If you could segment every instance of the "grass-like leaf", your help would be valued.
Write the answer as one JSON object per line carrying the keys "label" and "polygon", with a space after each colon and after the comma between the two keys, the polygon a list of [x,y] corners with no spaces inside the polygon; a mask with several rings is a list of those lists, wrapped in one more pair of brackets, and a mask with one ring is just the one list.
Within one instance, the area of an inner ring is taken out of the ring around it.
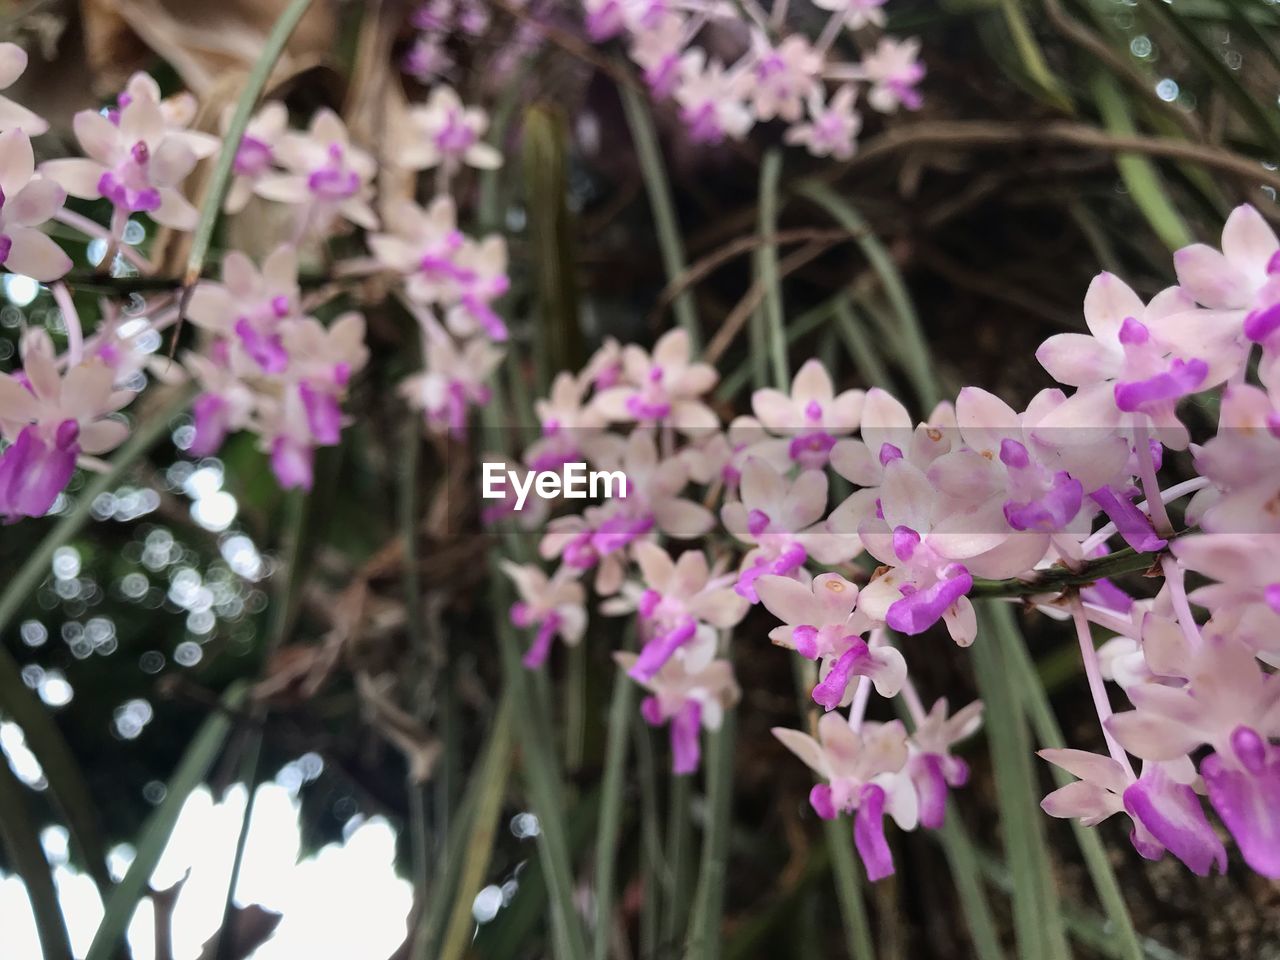
{"label": "grass-like leaf", "polygon": [[202,783],[233,726],[232,715],[240,709],[247,695],[248,685],[238,681],[225,692],[220,707],[207,718],[191,742],[167,785],[165,798],[152,814],[143,828],[134,859],[124,877],[107,898],[104,915],[85,960],[111,960],[116,956],[122,939],[139,901],[146,894],[150,879],[168,843],[181,811],[190,793]]}
{"label": "grass-like leaf", "polygon": [[620,667],[616,670],[608,717],[600,816],[595,844],[596,921],[592,955],[595,960],[606,960],[613,920],[614,885],[618,853],[617,848],[621,822],[627,757],[637,686]]}

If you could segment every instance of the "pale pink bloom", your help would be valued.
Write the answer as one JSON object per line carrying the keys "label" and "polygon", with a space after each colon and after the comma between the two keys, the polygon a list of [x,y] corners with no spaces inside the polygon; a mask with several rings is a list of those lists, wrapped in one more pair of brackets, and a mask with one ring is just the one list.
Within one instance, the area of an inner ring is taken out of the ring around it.
{"label": "pale pink bloom", "polygon": [[611,595],[623,586],[626,547],[639,540],[652,538],[658,532],[681,539],[691,539],[706,534],[714,524],[714,515],[703,505],[680,497],[688,482],[687,468],[678,458],[660,459],[654,439],[648,431],[636,430],[628,437],[617,459],[602,460],[592,464],[602,470],[621,470],[626,478],[626,497],[616,495],[601,506],[589,507],[582,516],[562,517],[552,522],[539,547],[543,558],[561,557],[573,569],[586,570],[598,565],[595,587],[603,595]]}
{"label": "pale pink bloom", "polygon": [[790,575],[801,569],[810,559],[831,565],[849,560],[859,552],[860,542],[854,534],[833,532],[823,520],[827,504],[828,480],[824,471],[804,470],[791,482],[762,460],[751,456],[744,464],[739,500],[725,504],[721,511],[722,522],[729,533],[741,542],[755,546],[743,558],[736,590],[754,603],[758,600],[754,584],[764,574]]}
{"label": "pale pink bloom", "polygon": [[829,452],[840,437],[853,432],[858,427],[865,395],[862,390],[848,390],[836,395],[829,375],[821,361],[812,358],[803,365],[793,380],[790,395],[771,388],[756,390],[752,397],[752,407],[758,421],[773,434],[792,437],[788,447],[789,457],[803,468],[823,468],[826,464]]}
{"label": "pale pink bloom", "polygon": [[225,362],[219,362],[195,352],[187,351],[182,362],[202,391],[192,405],[195,433],[187,452],[194,457],[211,456],[219,450],[229,434],[250,427],[257,402],[254,392],[242,377],[243,371],[235,371]]}
{"label": "pale pink bloom", "polygon": [[886,0],[813,0],[814,6],[843,16],[845,25],[853,31],[868,25],[882,27],[886,21],[882,8]]}
{"label": "pale pink bloom", "polygon": [[685,52],[679,63],[679,78],[674,90],[674,97],[681,109],[681,117],[695,143],[717,145],[726,139],[741,140],[754,124],[754,119],[743,98],[748,84],[744,73],[737,67],[727,70],[719,60],[708,60],[705,50],[695,48]]}
{"label": "pale pink bloom", "polygon": [[[288,115],[286,107],[278,101],[271,101],[264,104],[250,121],[240,141],[233,164],[233,176],[224,205],[224,212],[235,213],[244,209],[258,184],[267,174],[273,172],[275,161],[275,149],[288,130]],[[223,118],[224,136],[233,112],[229,107]]]}
{"label": "pale pink bloom", "polygon": [[[481,522],[488,527],[507,518],[513,518],[520,529],[533,532],[544,530],[552,502],[532,493],[527,497],[522,505],[518,508],[519,497],[517,487],[533,491],[534,487],[524,485],[536,482],[536,478],[530,479],[532,471],[519,464],[506,462],[507,473],[515,474],[515,481],[502,484],[501,496],[495,499],[488,499],[480,512]],[[481,456],[479,462],[505,462],[507,454],[500,452],[494,452],[488,455]]]}
{"label": "pale pink bloom", "polygon": [[1180,537],[1169,546],[1172,552],[1185,567],[1214,581],[1192,591],[1189,599],[1213,612],[1215,621],[1232,623],[1232,634],[1274,664],[1280,660],[1280,536],[1260,532],[1214,533]]}
{"label": "pale pink bloom", "polygon": [[855,813],[854,838],[869,880],[874,881],[894,874],[892,855],[884,834],[883,816],[886,811],[903,830],[914,830],[920,820],[917,791],[905,771],[908,755],[906,732],[899,720],[884,724],[866,723],[859,732],[851,729],[843,715],[828,712],[818,719],[817,740],[799,731],[773,727],[772,734],[825,781],[815,786],[810,794],[810,804],[819,816],[828,820],[847,813]]}
{"label": "pale pink bloom", "polygon": [[1154,429],[1156,438],[1172,449],[1185,449],[1188,432],[1176,416],[1176,402],[1186,395],[1206,390],[1230,377],[1244,358],[1231,317],[1195,309],[1181,288],[1171,288],[1158,295],[1146,306],[1125,283],[1105,272],[1094,279],[1085,298],[1084,313],[1091,334],[1058,334],[1043,342],[1036,358],[1057,381],[1080,388],[1039,423],[1036,433],[1052,444],[1059,429],[1068,438],[1072,430],[1100,435],[1107,431],[1147,424]]}
{"label": "pale pink bloom", "polygon": [[423,412],[428,428],[437,433],[447,433],[458,440],[465,436],[470,407],[488,404],[491,394],[487,382],[503,359],[504,352],[481,337],[472,338],[458,345],[434,319],[425,322],[420,318],[424,331],[425,370],[404,380],[398,391],[412,408]]}
{"label": "pale pink bloom", "polygon": [[[682,660],[672,658],[656,675],[641,684],[652,693],[641,702],[641,715],[652,726],[667,724],[672,749],[673,773],[683,775],[696,772],[700,761],[699,735],[701,729],[718,730],[723,722],[724,711],[737,703],[741,695],[730,661],[723,659],[713,660],[700,670],[690,671]],[[629,673],[633,671],[638,658],[636,654],[615,652],[614,660]]]}
{"label": "pale pink bloom", "polygon": [[0,134],[0,262],[8,271],[29,276],[42,282],[50,282],[66,274],[73,262],[56,243],[37,228],[50,219],[61,209],[66,195],[65,190],[55,181],[34,175],[34,156],[27,133],[15,127]]}
{"label": "pale pink bloom", "polygon": [[[46,161],[40,172],[58,182],[72,195],[87,199],[105,198],[111,201],[119,217],[143,211],[160,224],[180,230],[191,230],[198,220],[198,213],[179,188],[200,158],[211,155],[217,148],[219,139],[175,125],[167,114],[154,81],[145,74],[135,74],[120,99],[120,108],[105,115],[94,110],[79,111],[72,120],[76,137],[87,157]],[[186,111],[170,111],[180,117]]]}
{"label": "pale pink bloom", "polygon": [[909,757],[906,768],[918,795],[921,825],[929,829],[940,829],[944,824],[948,790],[964,786],[969,780],[969,767],[962,759],[951,755],[950,748],[955,744],[973,735],[981,727],[983,706],[980,701],[974,701],[948,717],[949,704],[945,697],[935,702],[928,714],[922,719],[908,741]]}
{"label": "pale pink bloom", "polygon": [[1218,433],[1199,448],[1193,448],[1197,471],[1214,482],[1213,486],[1198,493],[1188,508],[1188,519],[1215,533],[1280,533],[1280,513],[1275,507],[1280,491],[1280,411],[1267,393],[1251,385],[1235,383],[1224,388],[1221,398]]}
{"label": "pale pink bloom", "polygon": [[292,245],[282,245],[267,257],[260,272],[248,257],[238,251],[231,251],[224,258],[222,266],[222,283],[201,282],[193,292],[186,316],[197,325],[227,339],[248,359],[265,373],[280,374],[286,369],[290,361],[281,336],[281,323],[299,314],[300,294],[297,278],[297,251]]}
{"label": "pale pink bloom", "polygon": [[866,642],[861,635],[874,626],[868,617],[856,610],[858,587],[837,574],[827,572],[807,583],[788,577],[765,575],[757,580],[755,586],[762,604],[784,624],[769,632],[772,642],[797,650],[803,657],[820,661],[823,668],[820,682],[812,691],[814,700],[829,710],[845,703],[852,692],[849,688],[854,677],[865,676],[872,681],[881,697],[897,696],[907,675],[907,666],[901,654],[890,645]]}
{"label": "pale pink bloom", "polygon": [[395,164],[410,170],[421,170],[441,166],[449,177],[464,165],[486,170],[499,168],[502,164],[502,153],[482,139],[488,125],[488,115],[479,107],[465,107],[454,90],[445,84],[434,88],[425,104],[411,109],[408,116],[406,134],[394,153]]}
{"label": "pale pink bloom", "polygon": [[505,341],[509,335],[505,323],[493,308],[492,304],[507,293],[510,285],[507,270],[507,250],[505,238],[494,233],[479,242],[469,241],[458,251],[457,262],[459,281],[456,299],[447,308],[445,317],[446,325],[456,336],[465,337],[480,332],[496,341]]}
{"label": "pale pink bloom", "polygon": [[715,429],[720,421],[701,399],[717,382],[717,374],[709,364],[691,361],[691,349],[688,334],[678,328],[662,336],[654,346],[652,356],[636,345],[628,345],[622,349],[622,358],[624,385],[603,389],[595,396],[593,403],[604,416],[615,422],[665,423],[687,433]]}
{"label": "pale pink bloom", "polygon": [[687,671],[697,673],[715,658],[718,631],[734,626],[746,615],[749,605],[732,591],[733,575],[724,575],[722,563],[712,570],[702,550],[685,550],[676,561],[656,543],[638,540],[632,547],[632,554],[640,569],[642,582],[624,584],[621,593],[602,604],[601,611],[615,615],[634,611],[639,613],[643,646],[636,662],[628,673],[638,681],[650,680],[673,657],[683,660]]}
{"label": "pale pink bloom", "polygon": [[902,41],[886,36],[880,38],[874,51],[865,55],[860,66],[861,75],[872,84],[866,100],[873,109],[885,113],[895,113],[900,105],[909,110],[918,109],[922,103],[922,97],[916,88],[925,75],[925,68],[919,61],[920,42],[916,37]]}
{"label": "pale pink bloom", "polygon": [[751,458],[760,459],[779,474],[787,473],[794,465],[789,452],[791,443],[784,439],[771,438],[762,425],[753,417],[739,416],[731,421],[727,430],[691,437],[689,444],[681,448],[678,454],[688,465],[691,479],[702,484],[721,483],[728,494],[736,495],[746,461]]}
{"label": "pale pink bloom", "polygon": [[0,517],[43,516],[72,477],[79,454],[99,455],[115,448],[129,435],[125,422],[106,418],[134,398],[134,392],[114,390],[114,370],[95,357],[74,365],[64,375],[58,372],[52,342],[44,328],[28,328],[19,344],[23,366],[19,374],[0,373],[0,433],[9,443],[0,454]]}
{"label": "pale pink bloom", "polygon": [[[6,97],[0,96],[0,130],[23,129],[29,136],[37,136],[47,131],[48,122],[33,112]],[[7,89],[24,73],[28,63],[28,54],[15,43],[5,42],[0,44],[0,90]]]}
{"label": "pale pink bloom", "polygon": [[456,64],[439,36],[425,33],[419,35],[401,60],[401,69],[420,83],[426,84],[445,76]]}
{"label": "pale pink bloom", "polygon": [[[652,26],[646,24],[638,25],[632,36],[630,54],[633,61],[643,69],[645,80],[654,96],[663,99],[671,95],[680,76],[680,60],[689,41],[685,18],[675,13],[666,13],[654,19]],[[605,0],[606,3],[616,3],[616,0]]]}
{"label": "pale pink bloom", "polygon": [[1160,860],[1167,848],[1197,875],[1207,876],[1213,866],[1225,873],[1227,853],[1208,821],[1191,784],[1195,770],[1185,756],[1172,763],[1145,764],[1142,777],[1137,779],[1115,759],[1073,749],[1044,749],[1038,755],[1078,778],[1046,796],[1041,805],[1045,812],[1054,817],[1079,820],[1086,827],[1095,826],[1116,813],[1127,813],[1133,825],[1129,840],[1146,859]]}
{"label": "pale pink bloom", "polygon": [[901,402],[880,388],[872,388],[864,396],[860,420],[860,440],[840,440],[833,447],[830,458],[831,466],[841,476],[860,487],[875,488],[882,482],[885,464],[901,458],[923,469],[951,449],[956,426],[955,413],[950,404],[940,404],[925,423],[917,425]]}
{"label": "pale pink bloom", "polygon": [[600,43],[624,32],[626,28],[627,0],[584,0],[585,20],[587,35],[593,42]]}
{"label": "pale pink bloom", "polygon": [[837,160],[848,160],[856,151],[856,139],[862,128],[862,116],[855,108],[857,89],[851,85],[842,85],[826,103],[816,91],[808,97],[809,121],[792,125],[784,135],[785,142],[792,145],[804,145],[813,156],[824,157],[830,156]]}
{"label": "pale pink bloom", "polygon": [[1220,310],[1249,310],[1270,307],[1272,297],[1260,304],[1258,297],[1263,288],[1272,285],[1275,271],[1273,261],[1280,249],[1276,234],[1254,207],[1245,204],[1235,208],[1224,224],[1221,252],[1205,244],[1197,243],[1176,251],[1173,256],[1179,283],[1195,301],[1205,307]]}
{"label": "pale pink bloom", "polygon": [[350,143],[348,131],[337,114],[326,107],[314,114],[307,132],[285,132],[274,148],[275,160],[287,173],[270,172],[261,176],[255,190],[261,197],[301,207],[303,233],[327,231],[338,217],[369,230],[377,229],[379,220],[370,206],[376,163],[368,153]]}
{"label": "pale pink bloom", "polygon": [[522,660],[527,668],[537,668],[547,660],[553,641],[557,636],[570,647],[579,643],[586,627],[585,590],[579,581],[563,575],[563,570],[550,578],[534,564],[517,565],[508,561],[501,561],[503,572],[513,581],[520,598],[511,608],[510,615],[513,624],[521,628],[537,627],[533,643]]}
{"label": "pale pink bloom", "polygon": [[788,36],[775,46],[762,31],[753,28],[751,36],[752,44],[751,82],[749,86],[750,103],[758,120],[767,121],[778,118],[790,124],[800,120],[806,100],[819,89],[819,73],[823,65],[823,56],[812,47],[807,39],[798,33]]}
{"label": "pale pink bloom", "polygon": [[595,390],[604,390],[614,386],[621,382],[623,374],[623,352],[621,344],[614,337],[606,337],[601,345],[588,360],[578,375],[579,384],[584,390],[589,387]]}
{"label": "pale pink bloom", "polygon": [[586,449],[605,426],[605,420],[594,407],[584,401],[584,386],[572,373],[562,372],[553,379],[549,397],[535,401],[535,412],[541,427],[541,437],[527,448],[524,454],[524,462],[533,470],[559,470],[565,463],[583,461]]}

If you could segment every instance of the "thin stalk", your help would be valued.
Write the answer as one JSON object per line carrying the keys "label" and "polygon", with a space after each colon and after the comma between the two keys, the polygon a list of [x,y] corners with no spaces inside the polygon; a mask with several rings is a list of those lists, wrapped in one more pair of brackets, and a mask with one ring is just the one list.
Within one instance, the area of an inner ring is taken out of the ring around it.
{"label": "thin stalk", "polygon": [[616,670],[608,718],[601,800],[601,811],[595,844],[596,918],[592,955],[595,960],[606,960],[613,921],[614,884],[618,853],[617,849],[622,816],[628,744],[637,686],[620,667]]}
{"label": "thin stalk", "polygon": [[674,955],[680,940],[689,908],[690,860],[688,853],[691,830],[691,813],[690,808],[691,776],[684,775],[671,777],[668,803],[666,851],[664,858],[666,867],[665,876],[666,895],[662,915],[661,939],[659,943],[659,955]]}
{"label": "thin stalk", "polygon": [[1019,700],[1021,690],[1008,668],[1003,637],[1015,629],[1008,606],[985,604],[979,615],[986,641],[972,646],[974,668],[986,713],[985,725],[991,748],[1005,852],[1015,883],[1013,898],[1014,924],[1019,956],[1025,960],[1048,960],[1069,957],[1039,808],[1030,744]]}
{"label": "thin stalk", "polygon": [[[1128,960],[1137,960],[1142,954],[1142,949],[1109,857],[1096,831],[1072,819],[1070,823],[1096,892],[1109,920],[1117,945],[1117,954]],[[1015,683],[1022,692],[1023,706],[1031,721],[1037,740],[1042,747],[1060,749],[1066,746],[1065,738],[1055,716],[1035,665],[1015,624],[1012,629],[996,634],[1004,648],[1003,652]],[[1062,786],[1074,779],[1055,765],[1050,768],[1057,786]]]}
{"label": "thin stalk", "polygon": [[[0,643],[0,709],[22,729],[28,746],[41,764],[52,795],[65,818],[69,833],[84,857],[87,868],[103,895],[112,888],[98,815],[77,760],[45,707],[21,679],[19,665]],[[93,501],[119,484],[128,470],[170,430],[170,421],[189,406],[194,391],[183,389],[167,404],[139,425],[128,441],[118,451],[106,473],[96,475],[85,487],[68,513],[58,520],[8,583],[0,597],[0,636],[11,624],[19,611],[47,575],[54,553],[78,534],[90,518]]]}
{"label": "thin stalk", "polygon": [[22,880],[30,902],[43,957],[47,960],[72,960],[73,956],[65,920],[58,898],[50,865],[41,846],[39,829],[32,817],[24,793],[24,787],[13,773],[6,758],[0,753],[0,836],[11,867]]}
{"label": "thin stalk", "polygon": [[649,730],[638,714],[633,712],[631,726],[635,743],[639,779],[642,881],[643,901],[641,907],[639,941],[641,960],[652,960],[657,955],[659,932],[660,880],[664,867],[658,819],[657,776]]}
{"label": "thin stalk", "polygon": [[839,333],[861,378],[866,385],[892,390],[892,383],[887,370],[873,346],[863,326],[858,320],[852,301],[847,294],[841,294],[835,301],[835,316]]}
{"label": "thin stalk", "polygon": [[[538,837],[540,859],[546,880],[554,936],[559,945],[557,956],[570,960],[585,960],[587,954],[582,928],[574,900],[573,877],[563,816],[564,795],[550,740],[542,734],[548,725],[534,721],[539,719],[526,670],[522,663],[518,640],[508,618],[499,616],[497,621],[506,687],[521,722],[516,727],[523,762],[522,766],[533,808],[541,827]],[[492,575],[497,593],[495,607],[504,611],[509,604],[503,601],[507,582],[495,568]]]}
{"label": "thin stalk", "polygon": [[1133,777],[1134,773],[1129,757],[1108,728],[1108,721],[1113,713],[1102,675],[1098,656],[1092,637],[1090,624],[1078,596],[1073,596],[1071,604],[1071,610],[1089,689],[1110,756]]}
{"label": "thin stalk", "polygon": [[230,182],[238,150],[254,109],[271,73],[298,23],[309,7],[312,0],[292,0],[276,21],[242,90],[223,139],[223,144],[203,199],[199,220],[193,232],[184,285],[190,289],[200,278],[204,263]]}
{"label": "thin stalk", "polygon": [[728,870],[729,842],[732,814],[734,751],[736,736],[737,710],[729,707],[725,713],[720,729],[711,734],[706,760],[707,792],[706,815],[699,877],[684,955],[687,960],[718,960],[722,943],[721,928]]}
{"label": "thin stalk", "polygon": [[850,232],[880,280],[902,327],[908,348],[905,352],[906,372],[919,399],[926,410],[932,410],[942,397],[931,368],[930,352],[918,316],[901,275],[888,251],[870,229],[865,220],[853,205],[826,185],[814,182],[805,182],[797,191],[823,208],[838,223]]}
{"label": "thin stalk", "polygon": [[[789,372],[787,342],[778,268],[777,243],[770,241],[761,244],[757,252],[757,274],[766,291],[762,308],[758,313],[763,315],[768,333],[769,357],[772,362],[774,387],[785,392],[789,384]],[[760,172],[758,233],[763,237],[775,237],[777,232],[778,190],[782,166],[782,152],[775,146],[765,153]]]}
{"label": "thin stalk", "polygon": [[[686,270],[686,257],[669,182],[644,93],[630,85],[621,85],[620,90],[624,111],[650,202],[661,255],[668,282],[673,284]],[[678,323],[688,334],[695,353],[699,348],[701,336],[692,293],[686,289],[676,297],[673,307]]]}

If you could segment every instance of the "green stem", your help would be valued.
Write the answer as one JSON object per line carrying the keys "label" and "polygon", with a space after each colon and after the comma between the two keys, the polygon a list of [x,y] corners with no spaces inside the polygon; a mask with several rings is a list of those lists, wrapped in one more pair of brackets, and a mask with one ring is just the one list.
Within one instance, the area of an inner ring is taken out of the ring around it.
{"label": "green stem", "polygon": [[659,956],[674,955],[680,941],[680,934],[684,930],[689,907],[689,888],[691,877],[689,850],[691,827],[690,795],[692,778],[687,775],[671,776],[668,807],[664,882],[666,893],[662,919],[661,937],[658,947]]}
{"label": "green stem", "polygon": [[722,943],[721,928],[728,869],[729,843],[732,814],[734,755],[736,736],[737,710],[729,707],[725,712],[721,727],[711,735],[705,762],[707,782],[706,818],[698,883],[684,954],[686,960],[718,960]]}
{"label": "green stem", "polygon": [[[785,392],[789,384],[789,370],[784,316],[778,269],[777,242],[768,241],[761,244],[757,253],[757,274],[766,291],[760,314],[765,318],[769,342],[768,354],[772,362],[774,387]],[[778,189],[782,166],[781,150],[775,147],[765,152],[760,174],[758,231],[761,237],[770,238],[777,234]]]}
{"label": "green stem", "polygon": [[887,390],[892,390],[892,383],[887,371],[858,319],[852,302],[848,294],[842,294],[837,297],[834,307],[838,328],[853,362],[865,384]]}
{"label": "green stem", "polygon": [[970,598],[1010,598],[1058,593],[1073,587],[1089,586],[1101,579],[1147,570],[1159,563],[1160,553],[1140,553],[1128,547],[1106,556],[1086,562],[1074,571],[1064,567],[1054,567],[1037,573],[1035,579],[1027,581],[1018,579],[1000,580],[975,579],[969,594]]}
{"label": "green stem", "polygon": [[203,200],[199,220],[194,230],[184,282],[189,288],[200,278],[204,263],[230,182],[237,153],[256,104],[274,67],[299,21],[309,8],[311,0],[293,0],[276,21],[242,90],[224,136],[221,150]]}
{"label": "green stem", "polygon": [[[28,746],[39,761],[54,799],[66,820],[69,833],[84,857],[87,869],[104,895],[113,886],[106,865],[106,854],[97,812],[77,761],[48,711],[21,679],[20,666],[0,643],[0,709],[22,729]],[[108,472],[97,475],[87,484],[68,513],[58,520],[8,583],[0,597],[0,636],[5,632],[23,606],[47,576],[54,553],[73,539],[90,519],[93,502],[102,494],[113,490],[132,466],[171,430],[170,421],[188,407],[194,392],[184,388],[167,404],[139,425],[128,441],[119,449]]]}
{"label": "green stem", "polygon": [[[686,267],[686,257],[669,182],[662,159],[645,95],[632,85],[623,85],[620,90],[625,114],[648,195],[668,283],[675,283],[683,274]],[[690,290],[684,289],[675,299],[673,307],[678,323],[688,334],[694,351],[698,351],[701,336],[693,298]]]}
{"label": "green stem", "polygon": [[614,884],[618,852],[617,848],[621,822],[629,737],[637,686],[619,667],[615,676],[608,718],[606,751],[602,785],[601,810],[595,846],[596,908],[595,937],[592,954],[594,960],[606,960],[613,919]]}
{"label": "green stem", "polygon": [[880,280],[902,327],[908,348],[906,352],[906,372],[919,399],[926,410],[932,410],[942,397],[931,368],[930,352],[917,314],[905,285],[892,257],[854,206],[826,185],[814,182],[805,182],[798,189],[799,193],[825,209],[832,218],[851,233]]}
{"label": "green stem", "polygon": [[65,921],[59,902],[50,866],[41,845],[39,829],[31,816],[24,794],[24,787],[11,770],[7,759],[0,753],[0,838],[8,855],[10,865],[22,880],[28,895],[35,921],[44,960],[72,960],[73,956]]}

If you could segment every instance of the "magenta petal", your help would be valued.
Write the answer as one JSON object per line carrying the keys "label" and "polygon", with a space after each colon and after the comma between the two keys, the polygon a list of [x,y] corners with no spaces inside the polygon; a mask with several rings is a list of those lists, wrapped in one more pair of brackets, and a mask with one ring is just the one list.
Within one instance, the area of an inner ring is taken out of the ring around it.
{"label": "magenta petal", "polygon": [[893,547],[895,556],[904,563],[909,562],[921,540],[919,533],[901,524],[893,530]]}
{"label": "magenta petal", "polygon": [[529,649],[522,659],[523,665],[529,669],[535,669],[543,665],[549,656],[553,640],[560,623],[560,618],[554,613],[549,613],[542,622]]}
{"label": "magenta petal", "polygon": [[1025,502],[1007,501],[1004,506],[1004,514],[1012,529],[1023,531],[1056,532],[1065,528],[1078,513],[1083,500],[1083,486],[1063,470],[1055,475],[1051,488],[1040,498]]}
{"label": "magenta petal", "polygon": [[816,784],[809,793],[809,801],[811,806],[820,818],[827,820],[834,820],[838,814],[834,804],[831,787],[827,784]]}
{"label": "magenta petal", "polygon": [[214,455],[221,447],[229,430],[228,405],[222,397],[216,394],[203,394],[196,399],[193,406],[195,426],[195,436],[187,452],[196,457],[204,457]]}
{"label": "magenta petal", "polygon": [[1255,342],[1262,342],[1271,336],[1280,326],[1280,301],[1261,309],[1251,312],[1244,321],[1243,332],[1248,339]]}
{"label": "magenta petal", "polygon": [[923,632],[936,623],[953,603],[968,593],[973,584],[972,577],[963,566],[957,564],[951,577],[940,580],[927,589],[914,592],[891,604],[886,615],[886,623],[890,628],[906,635],[915,635]]}
{"label": "magenta petal", "polygon": [[877,785],[869,784],[862,789],[855,818],[854,831],[855,844],[867,873],[868,880],[873,882],[893,874],[894,868],[891,852],[884,833],[883,816],[886,798],[885,791]]}
{"label": "magenta petal", "polygon": [[813,700],[830,711],[839,705],[853,676],[862,673],[871,662],[869,651],[866,643],[859,638],[853,638],[853,646],[839,657],[831,670],[823,681],[813,688],[812,695]]}
{"label": "magenta petal", "polygon": [[947,790],[948,785],[944,770],[943,757],[933,753],[925,753],[912,758],[910,762],[910,776],[919,796],[919,813],[921,825],[929,829],[940,829],[945,821]]}
{"label": "magenta petal", "polygon": [[640,705],[640,711],[642,717],[649,726],[657,726],[663,723],[663,718],[660,704],[656,697],[652,696],[647,696],[642,701]]}
{"label": "magenta petal", "polygon": [[1138,552],[1153,552],[1163,549],[1168,542],[1157,536],[1149,518],[1125,497],[1119,497],[1110,487],[1102,487],[1089,496],[1108,516],[1116,525],[1117,530],[1128,545]]}
{"label": "magenta petal", "polygon": [[816,658],[818,654],[817,639],[818,631],[813,625],[800,625],[793,628],[792,639],[796,650],[801,656],[811,660]]}
{"label": "magenta petal", "polygon": [[286,489],[299,488],[310,491],[313,481],[313,450],[309,447],[298,444],[284,437],[277,437],[271,446],[271,468],[281,486]]}
{"label": "magenta petal", "polygon": [[39,437],[37,426],[27,426],[20,433],[17,440],[0,454],[0,514],[9,517],[37,517],[45,515],[73,475],[79,448],[77,443],[78,425],[75,421],[64,421],[63,427],[69,422],[75,429],[59,428],[57,444],[48,447]]}
{"label": "magenta petal", "polygon": [[[1188,785],[1176,783],[1156,767],[1155,772],[1146,774],[1124,791],[1123,800],[1126,811],[1193,872],[1200,876],[1207,876],[1214,865],[1223,873],[1226,868],[1226,852],[1206,817],[1198,796]],[[1141,854],[1148,856],[1141,846],[1135,843]]]}
{"label": "magenta petal", "polygon": [[1280,879],[1280,792],[1280,759],[1265,760],[1255,773],[1229,767],[1218,754],[1212,754],[1201,763],[1200,770],[1208,790],[1210,802],[1234,838],[1246,863],[1257,872],[1272,879]]}
{"label": "magenta petal", "polygon": [[257,330],[247,319],[242,317],[237,322],[234,328],[244,350],[266,373],[281,373],[287,368],[289,357],[284,348],[282,340],[278,335],[267,335]]}
{"label": "magenta petal", "polygon": [[701,706],[697,701],[689,700],[670,720],[669,733],[673,757],[673,773],[677,775],[691,774],[697,770],[700,760],[699,738],[701,722]]}
{"label": "magenta petal", "polygon": [[1155,404],[1180,398],[1196,391],[1208,374],[1208,364],[1199,358],[1188,361],[1174,360],[1167,371],[1141,381],[1117,382],[1114,388],[1115,403],[1122,412],[1133,412],[1143,410]]}
{"label": "magenta petal", "polygon": [[680,647],[689,641],[696,634],[696,621],[690,617],[685,617],[681,623],[667,632],[658,634],[646,643],[632,668],[628,671],[628,675],[640,682],[647,682],[655,676]]}

